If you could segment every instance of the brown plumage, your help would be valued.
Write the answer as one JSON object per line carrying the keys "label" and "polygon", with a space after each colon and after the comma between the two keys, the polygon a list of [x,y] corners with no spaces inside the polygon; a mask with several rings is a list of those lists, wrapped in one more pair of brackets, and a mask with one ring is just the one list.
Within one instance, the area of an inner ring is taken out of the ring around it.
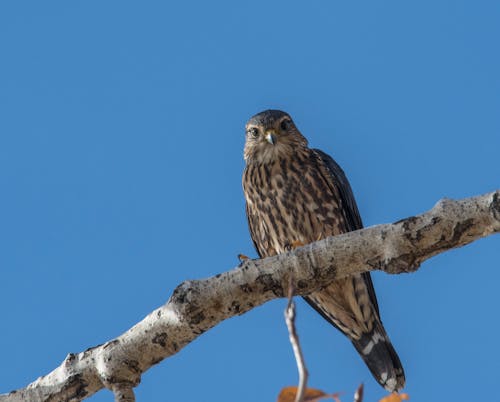
{"label": "brown plumage", "polygon": [[[307,140],[298,130],[288,114],[277,110],[268,110],[251,117],[246,126],[246,140],[244,152],[246,166],[243,176],[243,185],[246,201],[246,209],[251,236],[258,253],[262,258],[285,252],[295,243],[307,244],[322,238],[362,228],[362,222],[348,181],[344,173],[334,160],[322,151],[308,148]],[[335,281],[325,288],[306,296],[305,300],[329,322],[341,331],[351,340],[377,381],[389,391],[400,390],[405,382],[403,368],[381,322],[376,298],[370,274],[366,273]]]}

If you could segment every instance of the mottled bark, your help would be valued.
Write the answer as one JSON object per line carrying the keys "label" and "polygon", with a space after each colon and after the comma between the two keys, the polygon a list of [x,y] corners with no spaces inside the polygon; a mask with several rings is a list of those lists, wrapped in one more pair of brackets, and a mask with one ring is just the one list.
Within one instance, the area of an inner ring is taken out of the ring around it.
{"label": "mottled bark", "polygon": [[142,373],[165,358],[174,354],[200,335],[223,320],[243,313],[274,298],[285,297],[292,279],[296,294],[304,295],[319,289],[337,278],[372,270],[381,270],[392,274],[415,271],[424,260],[449,249],[462,246],[480,238],[500,231],[500,190],[489,194],[456,201],[443,199],[431,210],[421,215],[410,217],[392,224],[379,225],[321,240],[281,255],[260,260],[248,260],[231,270],[207,279],[184,282],[176,288],[167,303],[154,311],[133,327],[117,338],[106,343],[76,354],[69,354],[60,366],[46,376],[41,377],[23,389],[0,395],[0,402],[29,401],[80,401],[103,388],[108,388],[114,392],[116,401],[134,401],[133,389],[140,381]]}

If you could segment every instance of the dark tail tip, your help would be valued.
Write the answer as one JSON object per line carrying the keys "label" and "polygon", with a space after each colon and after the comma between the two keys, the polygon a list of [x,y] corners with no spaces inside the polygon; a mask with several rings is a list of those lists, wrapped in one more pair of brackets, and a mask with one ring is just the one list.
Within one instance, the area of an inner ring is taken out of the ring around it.
{"label": "dark tail tip", "polygon": [[353,340],[354,345],[375,378],[384,388],[390,392],[399,391],[405,386],[405,377],[403,368],[399,358],[384,330],[381,325],[376,325],[373,331],[370,333],[363,334],[361,338],[357,340]]}

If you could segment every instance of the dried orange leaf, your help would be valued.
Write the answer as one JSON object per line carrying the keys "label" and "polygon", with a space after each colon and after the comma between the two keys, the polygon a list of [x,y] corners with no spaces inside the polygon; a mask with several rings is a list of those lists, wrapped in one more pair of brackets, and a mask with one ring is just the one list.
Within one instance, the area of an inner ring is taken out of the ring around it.
{"label": "dried orange leaf", "polygon": [[339,398],[339,397],[341,393],[336,393],[328,395],[336,402],[341,402]]}
{"label": "dried orange leaf", "polygon": [[381,399],[379,402],[401,402],[404,400],[409,400],[410,398],[408,394],[404,393],[400,394],[396,393],[393,393]]}
{"label": "dried orange leaf", "polygon": [[[338,398],[339,394],[327,394],[322,391],[317,389],[307,388],[305,392],[304,398],[304,402],[314,402],[318,401],[322,399],[331,398],[337,402],[341,402]],[[296,395],[298,389],[294,385],[290,387],[286,387],[282,389],[278,397],[277,402],[295,402]]]}
{"label": "dried orange leaf", "polygon": [[286,387],[284,388],[283,388],[278,396],[277,402],[294,402],[295,400],[295,396],[297,391],[297,387]]}
{"label": "dried orange leaf", "polygon": [[[278,397],[278,402],[294,402],[295,400],[298,388],[294,386],[286,387],[282,389]],[[325,394],[324,392],[319,390],[308,388],[305,393],[305,399],[308,400],[312,398],[323,397]]]}
{"label": "dried orange leaf", "polygon": [[328,395],[324,392],[320,390],[309,388],[307,388],[305,392],[305,401],[308,401],[317,400],[317,398],[321,398],[326,396]]}

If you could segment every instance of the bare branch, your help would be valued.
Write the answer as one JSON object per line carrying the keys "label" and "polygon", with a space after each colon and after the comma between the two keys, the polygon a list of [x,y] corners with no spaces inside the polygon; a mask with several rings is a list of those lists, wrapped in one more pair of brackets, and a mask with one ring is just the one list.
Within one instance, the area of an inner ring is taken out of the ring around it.
{"label": "bare branch", "polygon": [[290,341],[294,352],[299,374],[299,384],[296,395],[295,402],[303,402],[306,389],[307,389],[308,371],[306,367],[304,358],[295,325],[296,311],[295,304],[293,300],[294,288],[292,281],[290,281],[287,306],[285,310],[285,319],[289,333]]}
{"label": "bare branch", "polygon": [[115,339],[77,354],[70,354],[59,367],[47,375],[38,379],[23,389],[0,395],[0,402],[27,401],[81,401],[103,388],[114,389],[121,383],[128,391],[121,394],[133,401],[130,390],[139,383],[142,374],[153,365],[174,354],[207,330],[226,319],[243,313],[270,300],[286,296],[290,275],[294,278],[297,294],[304,295],[324,287],[335,279],[366,271],[381,270],[390,273],[414,272],[423,261],[446,250],[462,246],[480,238],[500,231],[500,190],[489,194],[456,201],[446,199],[441,201],[431,210],[421,215],[404,219],[393,224],[380,225],[324,239],[286,253],[261,260],[246,260],[236,268],[208,279],[184,282],[176,288],[167,303],[154,311],[133,327]]}

